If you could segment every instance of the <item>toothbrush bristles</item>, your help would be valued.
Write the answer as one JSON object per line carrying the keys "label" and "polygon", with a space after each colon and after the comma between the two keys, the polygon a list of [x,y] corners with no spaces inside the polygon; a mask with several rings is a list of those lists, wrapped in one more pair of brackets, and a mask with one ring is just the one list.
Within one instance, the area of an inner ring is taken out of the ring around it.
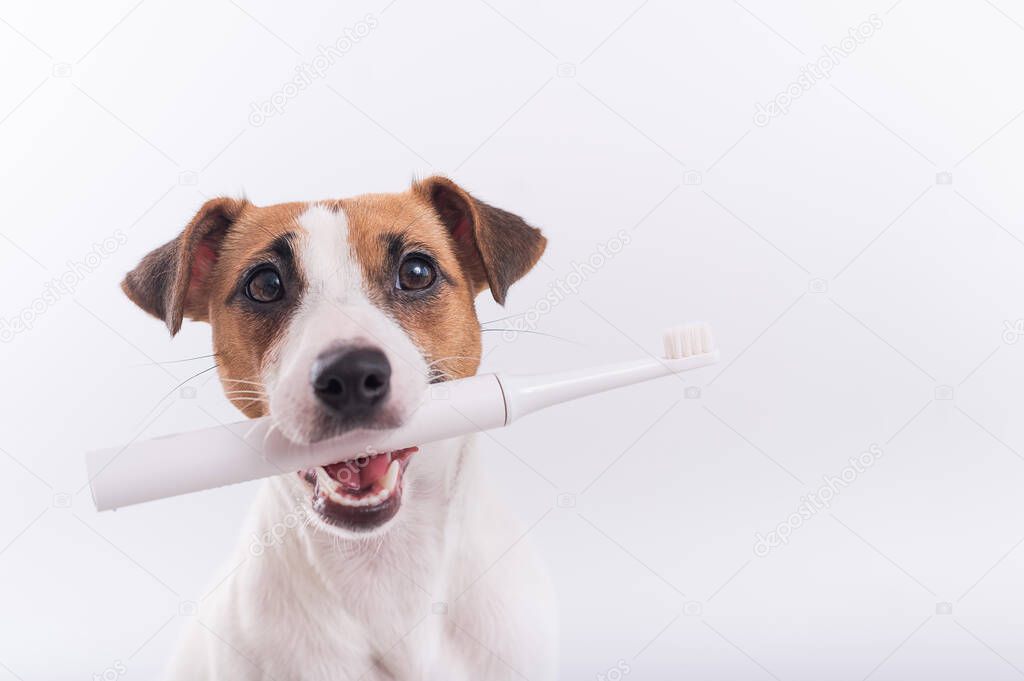
{"label": "toothbrush bristles", "polygon": [[710,326],[704,323],[680,324],[668,330],[664,335],[665,355],[667,359],[679,359],[695,355],[711,353],[714,349],[714,344]]}

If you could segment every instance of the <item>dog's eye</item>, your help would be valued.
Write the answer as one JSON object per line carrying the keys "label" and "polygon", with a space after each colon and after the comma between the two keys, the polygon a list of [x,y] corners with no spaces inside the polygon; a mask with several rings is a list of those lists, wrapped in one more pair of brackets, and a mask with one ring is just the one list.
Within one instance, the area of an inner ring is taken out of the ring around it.
{"label": "dog's eye", "polygon": [[275,302],[283,297],[284,289],[280,276],[276,269],[270,267],[266,267],[258,270],[249,276],[245,286],[245,292],[247,297],[256,302],[265,303]]}
{"label": "dog's eye", "polygon": [[409,256],[400,264],[396,286],[400,289],[413,291],[425,289],[432,285],[436,278],[436,272],[434,267],[428,260],[421,256]]}

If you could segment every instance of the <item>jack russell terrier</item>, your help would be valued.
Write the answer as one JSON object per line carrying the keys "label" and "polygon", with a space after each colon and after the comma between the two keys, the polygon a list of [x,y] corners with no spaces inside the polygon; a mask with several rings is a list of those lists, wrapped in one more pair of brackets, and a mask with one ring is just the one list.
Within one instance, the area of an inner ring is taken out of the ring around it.
{"label": "jack russell terrier", "polygon": [[[122,285],[132,301],[177,332],[185,318],[210,322],[219,375],[227,397],[248,417],[270,416],[279,431],[297,443],[315,442],[357,428],[395,428],[412,414],[431,383],[469,376],[478,371],[482,338],[473,298],[486,288],[503,305],[508,288],[538,263],[546,238],[519,217],[478,200],[447,178],[432,176],[402,193],[365,195],[347,199],[257,207],[247,201],[220,197],[207,202],[178,237],[147,255]],[[169,678],[181,681],[259,679],[402,681],[429,679],[480,681],[521,678],[537,681],[555,678],[557,631],[553,590],[522,529],[489,490],[470,437],[394,452],[370,453],[359,459],[272,478],[262,487],[243,536],[276,538],[258,553],[244,539],[232,561],[233,572],[203,602],[169,670]]]}

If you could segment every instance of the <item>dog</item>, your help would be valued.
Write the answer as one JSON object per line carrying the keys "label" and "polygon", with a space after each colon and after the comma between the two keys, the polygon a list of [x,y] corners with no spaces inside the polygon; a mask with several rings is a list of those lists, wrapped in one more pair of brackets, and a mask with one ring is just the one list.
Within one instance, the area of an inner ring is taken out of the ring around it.
{"label": "dog", "polygon": [[[390,429],[408,420],[434,383],[474,375],[481,359],[481,331],[473,300],[486,289],[503,305],[509,287],[535,266],[547,245],[544,235],[517,216],[478,200],[449,179],[437,176],[415,182],[405,192],[360,195],[354,198],[258,207],[245,199],[217,198],[207,201],[179,236],[148,254],[125,278],[121,288],[136,305],[164,322],[173,336],[186,318],[210,323],[219,377],[229,400],[247,417],[269,416],[275,428],[296,443],[313,443],[356,429]],[[172,680],[419,680],[554,679],[558,620],[552,587],[522,528],[490,492],[471,436],[394,452],[369,452],[357,459],[271,478],[261,488],[226,578],[204,598],[167,672]]]}

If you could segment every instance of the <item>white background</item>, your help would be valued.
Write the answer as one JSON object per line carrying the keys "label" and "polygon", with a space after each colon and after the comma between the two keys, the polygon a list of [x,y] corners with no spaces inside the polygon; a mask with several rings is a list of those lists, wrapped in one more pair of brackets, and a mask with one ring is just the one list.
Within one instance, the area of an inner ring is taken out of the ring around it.
{"label": "white background", "polygon": [[[593,679],[622,664],[635,679],[1011,679],[1024,675],[1024,494],[1024,338],[1005,330],[1024,317],[1023,120],[1024,1],[732,2],[515,3],[505,0],[322,2],[120,0],[97,3],[0,2],[0,287],[0,320],[16,318],[103,239],[121,232],[127,241],[90,270],[73,269],[74,291],[35,305],[31,327],[0,343],[0,679],[113,678],[152,679],[164,663],[192,607],[217,580],[256,486],[244,485],[102,514],[92,511],[81,458],[85,450],[238,418],[207,373],[191,381],[196,397],[175,388],[209,361],[155,364],[209,353],[209,329],[189,324],[175,340],[122,297],[116,284],[145,252],[175,235],[207,196],[242,194],[261,204],[403,189],[412,177],[444,172],[487,201],[526,216],[551,238],[544,262],[514,290],[505,311],[481,296],[481,321],[525,313],[621,229],[631,242],[538,320],[535,334],[487,333],[485,369],[544,370],[658,352],[663,327],[692,318],[713,323],[724,362],[685,379],[700,395],[671,379],[541,414],[481,442],[498,487],[520,515],[551,568],[562,601],[562,678]],[[755,533],[769,533],[873,442],[883,456],[765,558],[754,554]],[[315,54],[371,15],[375,27],[278,113],[253,126],[251,104],[271,99]],[[873,14],[882,26],[763,127],[753,114]]]}

